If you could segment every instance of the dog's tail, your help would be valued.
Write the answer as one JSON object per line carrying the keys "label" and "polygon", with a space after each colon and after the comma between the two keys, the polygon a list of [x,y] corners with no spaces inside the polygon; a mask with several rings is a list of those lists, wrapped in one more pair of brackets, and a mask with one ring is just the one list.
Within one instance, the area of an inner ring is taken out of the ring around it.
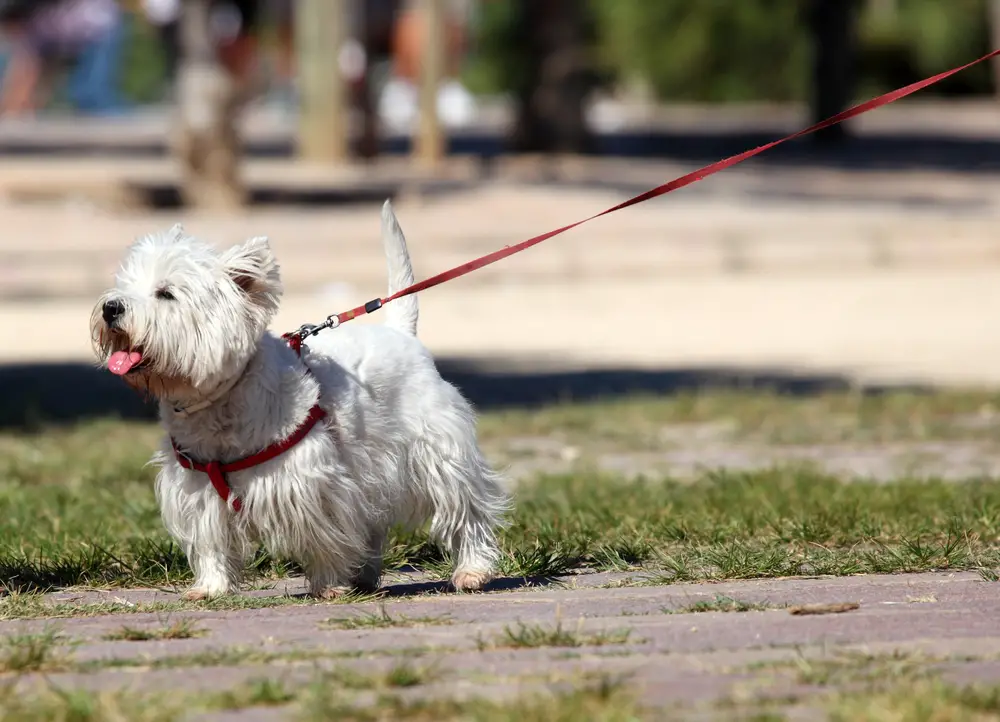
{"label": "dog's tail", "polygon": [[[386,200],[382,210],[382,236],[388,269],[388,294],[391,295],[414,283],[414,275],[404,235],[394,213],[390,202]],[[385,324],[413,336],[417,336],[418,304],[416,293],[398,299],[385,307]]]}

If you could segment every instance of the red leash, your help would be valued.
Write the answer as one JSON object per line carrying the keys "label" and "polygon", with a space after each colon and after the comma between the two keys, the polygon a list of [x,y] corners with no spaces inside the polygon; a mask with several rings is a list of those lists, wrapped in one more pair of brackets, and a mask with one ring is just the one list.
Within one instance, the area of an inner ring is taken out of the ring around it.
{"label": "red leash", "polygon": [[391,301],[447,282],[499,261],[598,218],[644,202],[687,186],[749,159],[788,141],[814,133],[894,102],[1000,54],[1000,48],[976,60],[864,102],[825,120],[780,139],[714,163],[643,193],[590,217],[493,252],[409,286],[385,298],[378,298],[356,308],[328,317],[322,324],[316,326],[306,325],[294,333],[302,338],[314,334],[325,328],[335,328],[342,323],[375,311]]}

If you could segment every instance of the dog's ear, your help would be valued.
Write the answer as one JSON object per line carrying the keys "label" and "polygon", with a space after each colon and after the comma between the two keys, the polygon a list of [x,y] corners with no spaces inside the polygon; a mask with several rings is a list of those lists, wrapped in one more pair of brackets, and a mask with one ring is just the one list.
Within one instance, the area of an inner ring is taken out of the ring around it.
{"label": "dog's ear", "polygon": [[183,225],[180,223],[175,223],[166,233],[167,238],[175,242],[181,240],[186,234]]}
{"label": "dog's ear", "polygon": [[221,255],[224,271],[237,287],[247,294],[252,299],[262,304],[273,304],[282,292],[278,265],[271,250],[267,237],[252,237],[242,244],[232,247]]}

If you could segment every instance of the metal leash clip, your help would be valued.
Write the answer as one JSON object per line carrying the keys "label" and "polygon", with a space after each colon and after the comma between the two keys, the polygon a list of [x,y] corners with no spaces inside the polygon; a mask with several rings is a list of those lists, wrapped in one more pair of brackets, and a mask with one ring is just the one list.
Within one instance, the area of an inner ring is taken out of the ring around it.
{"label": "metal leash clip", "polygon": [[297,330],[293,333],[301,340],[313,336],[326,329],[336,329],[340,324],[339,315],[335,314],[327,317],[325,321],[319,324],[304,324]]}
{"label": "metal leash clip", "polygon": [[317,332],[317,326],[312,324],[303,324],[302,326],[290,335],[302,340],[312,335]]}

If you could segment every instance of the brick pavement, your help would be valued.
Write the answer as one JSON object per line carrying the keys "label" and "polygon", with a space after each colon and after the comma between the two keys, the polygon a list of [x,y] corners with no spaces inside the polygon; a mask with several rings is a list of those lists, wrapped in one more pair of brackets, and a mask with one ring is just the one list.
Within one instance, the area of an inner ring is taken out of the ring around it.
{"label": "brick pavement", "polygon": [[[92,665],[88,673],[70,672],[22,676],[19,685],[38,683],[97,689],[220,691],[264,676],[294,685],[306,683],[315,673],[316,660],[296,662],[294,654],[316,658],[320,667],[346,666],[360,673],[386,670],[408,653],[415,665],[437,669],[440,679],[415,694],[510,699],[596,673],[623,678],[644,703],[693,714],[695,709],[737,699],[743,705],[766,699],[791,701],[797,719],[822,719],[822,694],[835,690],[837,683],[805,683],[800,672],[808,665],[835,664],[864,676],[862,657],[906,659],[933,666],[947,679],[959,683],[996,678],[1000,641],[995,622],[1000,606],[996,585],[969,573],[935,573],[888,576],[745,581],[631,587],[642,575],[590,574],[524,587],[498,584],[499,590],[479,595],[434,594],[437,585],[402,575],[386,581],[390,596],[378,603],[294,606],[225,612],[146,613],[75,619],[0,622],[0,634],[58,629],[72,644],[72,660]],[[629,632],[623,642],[599,646],[479,649],[479,640],[489,641],[520,624],[551,629],[559,625],[573,633]],[[191,620],[204,636],[191,639],[131,642],[104,639],[126,624],[134,628],[156,628],[181,619]],[[121,605],[177,599],[173,591],[69,591],[51,595],[54,602],[115,601]],[[434,619],[435,623],[398,628],[338,629],[324,621],[382,612],[394,619]],[[760,611],[691,613],[697,603],[711,603],[721,596],[764,608]],[[271,654],[272,662],[223,663],[204,668],[194,661],[165,663],[169,660],[227,653],[234,659]],[[789,606],[858,603],[858,609],[839,614],[790,615]],[[302,593],[301,581],[293,580],[280,587],[254,593],[260,595]],[[287,719],[289,709],[256,710],[254,719]],[[125,667],[157,663],[158,667],[139,675]],[[725,706],[708,715],[710,719],[731,719]]]}

